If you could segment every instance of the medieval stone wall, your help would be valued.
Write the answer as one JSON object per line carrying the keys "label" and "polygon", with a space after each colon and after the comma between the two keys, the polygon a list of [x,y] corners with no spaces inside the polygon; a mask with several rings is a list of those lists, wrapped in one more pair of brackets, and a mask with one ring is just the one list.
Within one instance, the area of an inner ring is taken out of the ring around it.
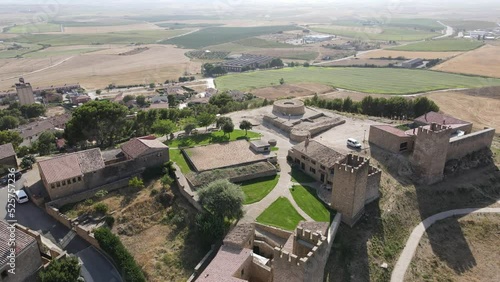
{"label": "medieval stone wall", "polygon": [[447,161],[453,159],[460,159],[471,153],[478,151],[482,149],[491,147],[492,142],[495,134],[495,128],[488,128],[483,130],[462,136],[453,138],[450,139],[447,153],[446,158]]}

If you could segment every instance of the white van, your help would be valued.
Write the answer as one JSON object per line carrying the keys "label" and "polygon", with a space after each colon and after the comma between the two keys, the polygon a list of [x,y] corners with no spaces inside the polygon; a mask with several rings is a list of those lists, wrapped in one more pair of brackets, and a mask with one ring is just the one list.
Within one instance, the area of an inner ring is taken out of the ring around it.
{"label": "white van", "polygon": [[26,194],[24,190],[19,190],[15,192],[15,198],[18,204],[19,203],[24,203],[29,201],[28,195]]}
{"label": "white van", "polygon": [[349,146],[357,149],[361,148],[361,145],[356,139],[352,138],[348,138],[347,141],[347,146]]}

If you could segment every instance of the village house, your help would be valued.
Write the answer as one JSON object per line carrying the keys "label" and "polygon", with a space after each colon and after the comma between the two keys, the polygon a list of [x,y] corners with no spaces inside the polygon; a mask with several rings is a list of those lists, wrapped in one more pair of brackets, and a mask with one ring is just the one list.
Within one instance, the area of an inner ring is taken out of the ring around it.
{"label": "village house", "polygon": [[18,127],[17,129],[12,129],[18,132],[23,139],[23,142],[19,145],[24,146],[31,146],[33,141],[34,142],[37,140],[41,133],[48,131],[55,131],[60,130],[60,131],[64,130],[66,123],[70,120],[71,116],[70,114],[63,114],[52,117],[43,119],[41,118],[37,121],[32,122]]}
{"label": "village house", "polygon": [[16,155],[12,144],[10,143],[6,143],[8,144],[0,145],[0,175],[2,175],[7,174],[9,169],[12,168],[17,169],[18,167]]}

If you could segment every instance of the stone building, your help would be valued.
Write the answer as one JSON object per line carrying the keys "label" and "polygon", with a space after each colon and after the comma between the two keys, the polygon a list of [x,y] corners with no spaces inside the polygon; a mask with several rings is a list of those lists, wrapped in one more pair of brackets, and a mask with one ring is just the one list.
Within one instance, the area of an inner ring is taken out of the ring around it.
{"label": "stone building", "polygon": [[17,169],[18,167],[16,155],[12,144],[10,143],[6,143],[8,144],[0,145],[0,175],[3,175],[8,173],[8,169],[11,168]]}
{"label": "stone building", "polygon": [[64,155],[50,159],[38,162],[40,175],[45,188],[51,200],[57,199],[100,187],[143,172],[148,167],[155,167],[169,161],[169,154],[168,147],[153,137],[148,136],[132,139],[121,146],[120,150],[113,150],[109,152],[104,152],[107,156],[105,161],[103,154],[99,148],[92,149]]}
{"label": "stone building", "polygon": [[51,132],[60,131],[64,130],[66,124],[71,118],[71,114],[62,114],[47,118],[40,118],[39,120],[28,123],[21,126],[14,130],[18,132],[23,139],[23,141],[19,146],[31,146],[33,142],[35,142],[43,132],[49,131]]}
{"label": "stone building", "polygon": [[33,91],[32,87],[30,83],[25,83],[24,79],[20,78],[18,83],[15,84],[17,94],[19,101],[20,105],[27,105],[34,104],[35,102]]}
{"label": "stone building", "polygon": [[[36,239],[3,220],[0,220],[0,282],[13,282],[36,281],[36,275],[38,271],[42,266],[42,260],[38,243]],[[15,234],[15,247],[9,245],[11,234]],[[15,265],[15,275],[8,271]],[[15,249],[15,255],[10,252],[11,248]]]}

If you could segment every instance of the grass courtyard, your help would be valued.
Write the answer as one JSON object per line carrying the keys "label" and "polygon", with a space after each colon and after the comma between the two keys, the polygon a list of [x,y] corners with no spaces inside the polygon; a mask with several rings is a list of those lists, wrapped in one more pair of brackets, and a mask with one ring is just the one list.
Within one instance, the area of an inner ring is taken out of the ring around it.
{"label": "grass courtyard", "polygon": [[260,223],[277,227],[282,228],[286,230],[294,230],[300,221],[305,220],[295,209],[287,198],[281,197],[274,202],[261,214],[257,217],[256,221]]}
{"label": "grass courtyard", "polygon": [[254,203],[262,200],[265,196],[271,192],[278,182],[279,179],[279,175],[273,175],[275,176],[263,177],[243,182],[237,184],[241,185],[241,188],[245,195],[245,199],[244,203],[245,205]]}
{"label": "grass courtyard", "polygon": [[291,179],[293,182],[300,183],[311,183],[316,181],[316,180],[298,168],[296,167],[292,167],[291,174]]}
{"label": "grass courtyard", "polygon": [[299,207],[313,219],[320,222],[330,222],[330,212],[323,202],[317,197],[315,189],[308,186],[294,185],[291,190],[291,193],[295,201]]}
{"label": "grass courtyard", "polygon": [[229,134],[224,135],[224,131],[218,131],[210,133],[199,134],[178,138],[168,141],[166,144],[172,148],[181,147],[186,147],[204,145],[215,143],[219,143],[223,142],[239,140],[248,138],[249,139],[256,139],[262,137],[259,133],[248,131],[246,136],[244,130],[235,129],[234,131]]}
{"label": "grass courtyard", "polygon": [[218,90],[240,90],[244,91],[271,86],[279,84],[280,79],[284,79],[285,83],[302,83],[306,82],[326,85],[338,88],[370,93],[387,94],[408,94],[426,92],[436,90],[460,88],[474,88],[500,85],[500,79],[470,76],[425,70],[390,68],[367,68],[345,67],[298,67],[294,68],[286,68],[275,70],[257,71],[226,75],[219,77],[215,80]]}
{"label": "grass courtyard", "polygon": [[170,159],[178,165],[181,170],[182,174],[186,174],[192,171],[189,165],[183,155],[180,149],[174,149],[169,149]]}

